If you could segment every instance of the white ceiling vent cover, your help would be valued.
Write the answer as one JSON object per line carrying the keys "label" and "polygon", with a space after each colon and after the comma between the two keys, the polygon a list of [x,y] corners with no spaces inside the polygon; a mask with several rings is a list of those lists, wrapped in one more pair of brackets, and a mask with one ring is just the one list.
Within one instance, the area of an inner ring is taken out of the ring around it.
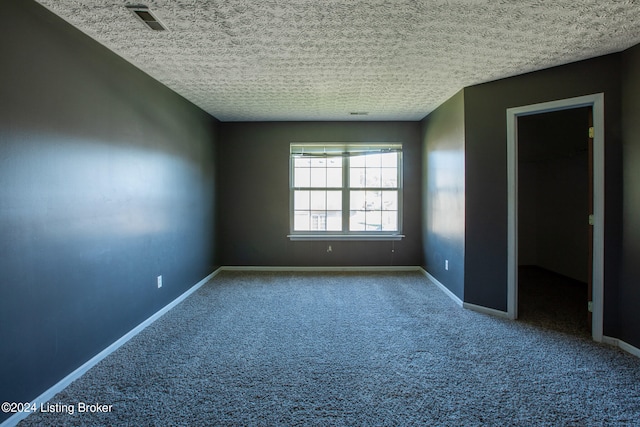
{"label": "white ceiling vent cover", "polygon": [[167,28],[160,21],[157,17],[153,15],[147,6],[137,5],[135,6],[126,6],[128,10],[135,14],[138,19],[151,29],[157,31],[165,31]]}

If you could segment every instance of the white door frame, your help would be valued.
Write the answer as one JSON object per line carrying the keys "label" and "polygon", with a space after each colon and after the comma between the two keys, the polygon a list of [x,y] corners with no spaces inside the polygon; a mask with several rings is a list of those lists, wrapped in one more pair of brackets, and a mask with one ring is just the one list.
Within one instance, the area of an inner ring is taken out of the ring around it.
{"label": "white door frame", "polygon": [[[604,243],[604,93],[589,95],[506,109],[507,129],[507,162],[508,184],[508,234],[507,313],[509,318],[514,319],[518,318],[518,177],[518,117],[561,110],[591,106],[593,110],[593,124],[594,128],[593,149],[593,213],[594,217],[593,232],[593,266],[592,277],[593,289],[592,336],[595,341],[602,342],[603,334]],[[588,218],[584,218],[585,224]]]}

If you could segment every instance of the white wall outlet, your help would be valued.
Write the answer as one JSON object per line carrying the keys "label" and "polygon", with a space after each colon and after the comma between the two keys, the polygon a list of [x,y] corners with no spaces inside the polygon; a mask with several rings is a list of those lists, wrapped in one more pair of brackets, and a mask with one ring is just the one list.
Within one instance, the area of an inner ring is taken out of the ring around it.
{"label": "white wall outlet", "polygon": [[332,251],[332,247],[330,244],[327,249],[327,253],[331,253]]}
{"label": "white wall outlet", "polygon": [[449,261],[447,260],[445,260],[445,270],[447,270],[448,272],[449,266]]}
{"label": "white wall outlet", "polygon": [[158,276],[157,277],[157,286],[158,288],[162,288],[162,275]]}

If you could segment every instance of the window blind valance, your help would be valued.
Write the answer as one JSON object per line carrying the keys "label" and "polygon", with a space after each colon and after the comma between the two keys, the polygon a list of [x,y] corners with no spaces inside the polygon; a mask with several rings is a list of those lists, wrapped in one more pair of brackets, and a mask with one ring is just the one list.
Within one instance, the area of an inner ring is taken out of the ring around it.
{"label": "window blind valance", "polygon": [[319,143],[292,143],[290,146],[290,155],[297,157],[342,157],[359,156],[373,154],[380,154],[398,152],[402,152],[402,144],[396,143],[383,143],[365,144],[355,143],[351,144]]}

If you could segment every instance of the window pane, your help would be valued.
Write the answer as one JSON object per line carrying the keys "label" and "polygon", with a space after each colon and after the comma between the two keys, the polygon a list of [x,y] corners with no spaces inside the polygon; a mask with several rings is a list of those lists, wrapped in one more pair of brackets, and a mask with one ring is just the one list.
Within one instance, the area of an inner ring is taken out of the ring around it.
{"label": "window pane", "polygon": [[397,167],[398,165],[398,153],[386,153],[381,155],[381,166],[384,167]]}
{"label": "window pane", "polygon": [[397,224],[398,216],[397,212],[391,211],[382,211],[382,231],[397,231],[398,229]]}
{"label": "window pane", "polygon": [[342,168],[328,168],[327,171],[327,187],[342,187]]}
{"label": "window pane", "polygon": [[391,188],[397,188],[398,184],[398,180],[397,178],[398,172],[397,168],[381,168],[382,176],[382,187]]}
{"label": "window pane", "polygon": [[350,173],[350,187],[355,188],[361,188],[365,186],[365,168],[357,168],[351,167],[349,171]]}
{"label": "window pane", "polygon": [[366,216],[364,211],[350,211],[350,218],[349,231],[361,231],[365,230]]}
{"label": "window pane", "polygon": [[367,211],[366,214],[366,230],[377,231],[382,230],[381,223],[381,211]]}
{"label": "window pane", "polygon": [[397,191],[382,191],[382,209],[385,210],[398,211],[398,198]]}
{"label": "window pane", "polygon": [[378,168],[367,168],[366,171],[366,187],[381,187],[381,170]]}
{"label": "window pane", "polygon": [[311,231],[322,231],[326,230],[326,212],[322,211],[311,211]]}
{"label": "window pane", "polygon": [[312,210],[326,210],[326,191],[311,191],[310,204]]}
{"label": "window pane", "polygon": [[294,210],[308,210],[310,207],[310,196],[309,191],[295,191],[294,196]]}
{"label": "window pane", "polygon": [[342,191],[327,191],[326,205],[326,209],[329,210],[340,211],[342,208]]}
{"label": "window pane", "polygon": [[365,167],[365,157],[367,156],[361,155],[357,156],[350,156],[349,161],[350,167]]}
{"label": "window pane", "polygon": [[313,157],[315,158],[311,158],[311,166],[314,167],[326,167],[326,165],[327,161],[325,157]]}
{"label": "window pane", "polygon": [[364,191],[350,191],[350,210],[354,211],[357,210],[365,210],[366,206],[366,196],[365,198],[366,192]]}
{"label": "window pane", "polygon": [[342,168],[342,157],[328,157],[327,160],[327,167],[331,168],[335,167]]}
{"label": "window pane", "polygon": [[308,211],[296,211],[294,215],[294,230],[299,231],[306,231],[310,230],[310,216]]}
{"label": "window pane", "polygon": [[325,187],[326,185],[326,169],[322,168],[311,168],[311,181],[310,186],[313,187]]}
{"label": "window pane", "polygon": [[297,167],[309,167],[310,165],[310,159],[307,157],[296,157],[295,159],[294,166]]}
{"label": "window pane", "polygon": [[342,213],[339,211],[327,211],[326,229],[329,231],[342,231]]}
{"label": "window pane", "polygon": [[381,159],[381,154],[370,154],[366,156],[366,166],[369,167],[380,167],[382,158]]}
{"label": "window pane", "polygon": [[310,168],[300,168],[296,167],[294,171],[294,187],[310,187]]}
{"label": "window pane", "polygon": [[381,198],[381,192],[367,191],[366,194],[366,211],[380,210],[381,208],[382,203]]}

